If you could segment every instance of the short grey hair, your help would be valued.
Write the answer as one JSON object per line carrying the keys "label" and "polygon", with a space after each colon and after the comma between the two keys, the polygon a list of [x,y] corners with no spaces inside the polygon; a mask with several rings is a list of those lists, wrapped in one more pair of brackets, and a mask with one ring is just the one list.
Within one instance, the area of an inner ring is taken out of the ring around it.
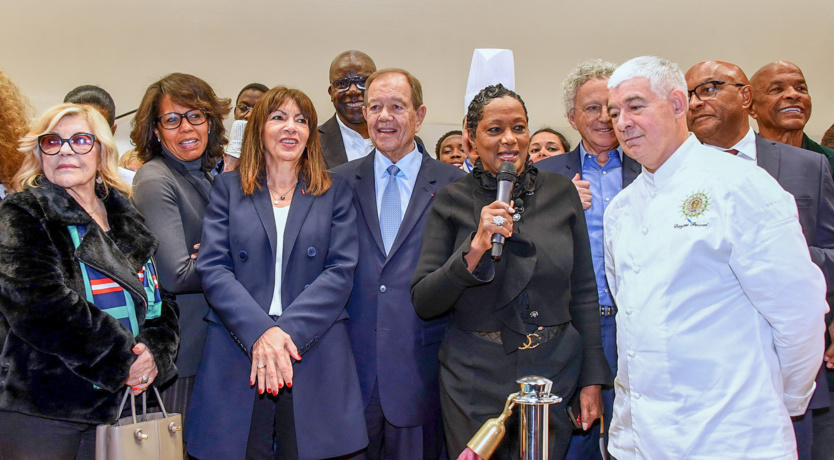
{"label": "short grey hair", "polygon": [[565,79],[562,83],[563,91],[563,101],[566,114],[575,108],[575,98],[579,88],[587,82],[594,79],[601,78],[609,78],[616,69],[616,65],[612,63],[598,59],[592,59],[582,63],[573,70]]}
{"label": "short grey hair", "polygon": [[639,77],[645,78],[649,83],[652,92],[659,97],[664,98],[675,90],[680,90],[687,94],[687,88],[684,74],[678,64],[656,56],[642,56],[630,60],[618,67],[611,76],[607,85],[609,89],[615,88],[627,80]]}

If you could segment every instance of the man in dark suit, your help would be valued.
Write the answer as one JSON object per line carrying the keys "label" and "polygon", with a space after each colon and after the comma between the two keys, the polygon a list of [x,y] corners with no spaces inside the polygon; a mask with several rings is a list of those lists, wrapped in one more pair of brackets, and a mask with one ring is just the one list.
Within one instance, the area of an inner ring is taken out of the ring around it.
{"label": "man in dark suit", "polygon": [[366,408],[365,413],[370,443],[364,459],[436,459],[441,456],[443,441],[440,419],[438,372],[438,349],[448,323],[447,316],[423,321],[416,314],[412,304],[409,285],[420,252],[428,210],[437,190],[464,175],[459,168],[434,160],[418,149],[414,138],[426,114],[420,82],[405,70],[384,69],[368,77],[364,111],[370,136],[376,148],[371,154],[336,168],[333,172],[348,179],[353,189],[359,232],[360,258],[354,280],[354,288],[347,309],[350,316],[348,326]]}
{"label": "man in dark suit", "polygon": [[753,88],[753,99],[749,112],[752,117],[757,120],[759,135],[765,139],[790,145],[823,154],[827,157],[830,165],[834,170],[834,150],[822,146],[814,141],[804,133],[804,128],[811,116],[812,105],[807,83],[801,69],[795,64],[783,60],[766,64],[751,77],[750,82]]}
{"label": "man in dark suit", "polygon": [[[559,173],[573,180],[582,200],[590,239],[592,256],[599,297],[603,346],[607,361],[614,375],[617,371],[616,326],[615,321],[616,307],[608,288],[604,267],[603,216],[605,209],[616,194],[631,183],[641,171],[641,165],[623,153],[618,144],[607,109],[608,94],[607,83],[616,65],[596,59],[580,64],[564,81],[564,100],[566,115],[572,127],[580,133],[581,141],[573,151],[537,162],[536,168]],[[598,431],[583,423],[584,433],[575,433],[571,440],[566,458],[570,460],[579,460],[601,458]],[[613,409],[614,392],[613,388],[602,391],[604,408],[603,421],[607,435]]]}
{"label": "man in dark suit", "polygon": [[[823,270],[830,296],[834,287],[834,183],[826,157],[803,149],[766,139],[755,133],[749,125],[748,113],[755,98],[754,89],[741,69],[734,64],[718,61],[706,61],[694,65],[685,75],[689,93],[688,126],[702,143],[728,152],[748,161],[754,161],[776,179],[779,184],[795,198],[799,214],[799,218],[813,261]],[[812,415],[807,413],[803,416],[793,418],[800,459],[811,459],[812,433]],[[829,407],[829,396],[823,371],[817,379],[817,388],[809,406],[809,411]],[[813,439],[813,443],[833,443],[833,439]]]}
{"label": "man in dark suit", "polygon": [[335,115],[318,127],[326,165],[329,169],[367,155],[373,147],[369,138],[368,127],[362,109],[364,100],[366,79],[377,69],[374,61],[365,53],[353,49],[341,53],[332,61],[329,72],[329,82],[328,91],[336,111]]}

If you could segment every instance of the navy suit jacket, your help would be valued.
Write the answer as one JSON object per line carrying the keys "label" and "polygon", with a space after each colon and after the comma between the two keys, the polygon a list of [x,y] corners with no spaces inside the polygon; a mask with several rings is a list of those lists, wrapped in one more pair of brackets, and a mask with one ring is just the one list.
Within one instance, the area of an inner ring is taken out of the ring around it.
{"label": "navy suit jacket", "polygon": [[[782,188],[794,196],[799,214],[799,219],[813,262],[820,267],[827,283],[829,298],[834,291],[834,182],[827,157],[818,153],[765,139],[756,134],[757,164],[775,178]],[[824,369],[817,377],[817,388],[809,405],[809,409],[829,407],[830,401]]]}
{"label": "navy suit jacket", "polygon": [[[334,176],[331,189],[318,197],[308,193],[303,182],[296,188],[283,235],[277,235],[272,206],[266,184],[252,195],[245,195],[240,186],[240,173],[235,171],[217,177],[205,215],[202,240],[197,266],[211,308],[205,348],[196,381],[189,414],[188,451],[199,459],[244,458],[256,390],[249,386],[252,346],[268,328],[277,325],[291,337],[303,359],[294,363],[292,391],[296,433],[300,458],[329,458],[357,451],[367,444],[364,410],[346,328],[345,306],[353,285],[353,275],[358,256],[356,216],[347,182]],[[283,237],[281,294],[284,312],[276,322],[268,314],[274,289],[276,240]]]}
{"label": "navy suit jacket", "polygon": [[[550,157],[535,163],[536,168],[561,174],[571,179],[578,173],[582,175],[582,170],[580,158],[580,149],[578,145],[576,149],[564,154]],[[622,163],[623,189],[631,184],[636,177],[641,173],[642,169],[641,165],[624,153],[622,155]]]}
{"label": "navy suit jacket", "polygon": [[423,153],[422,162],[408,206],[389,255],[385,256],[378,217],[373,162],[376,152],[338,167],[333,172],[348,179],[352,188],[359,232],[360,258],[354,281],[354,288],[347,307],[350,317],[348,327],[366,407],[376,381],[378,386],[382,407],[387,420],[396,426],[403,427],[422,425],[439,418],[438,350],[448,323],[448,315],[426,321],[418,317],[411,301],[410,282],[419,257],[429,208],[438,189],[465,175],[459,168],[435,160]]}

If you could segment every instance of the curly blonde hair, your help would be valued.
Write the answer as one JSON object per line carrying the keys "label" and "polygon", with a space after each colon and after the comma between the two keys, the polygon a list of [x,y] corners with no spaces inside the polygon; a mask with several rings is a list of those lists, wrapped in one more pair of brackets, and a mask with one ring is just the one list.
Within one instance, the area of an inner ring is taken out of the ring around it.
{"label": "curly blonde hair", "polygon": [[21,93],[16,85],[10,80],[6,74],[0,71],[0,182],[10,190],[12,178],[19,168],[23,160],[23,156],[18,151],[18,141],[27,133],[32,112],[27,100]]}
{"label": "curly blonde hair", "polygon": [[66,117],[78,117],[85,120],[89,123],[91,131],[100,147],[99,156],[98,176],[102,179],[102,184],[104,196],[111,187],[129,196],[131,192],[130,186],[120,178],[118,171],[119,155],[109,124],[97,109],[91,106],[66,103],[55,106],[47,110],[34,124],[31,130],[20,141],[18,149],[24,156],[23,164],[12,180],[13,189],[19,192],[26,188],[37,186],[37,182],[43,175],[43,167],[40,148],[38,146],[38,136],[52,132],[60,121]]}

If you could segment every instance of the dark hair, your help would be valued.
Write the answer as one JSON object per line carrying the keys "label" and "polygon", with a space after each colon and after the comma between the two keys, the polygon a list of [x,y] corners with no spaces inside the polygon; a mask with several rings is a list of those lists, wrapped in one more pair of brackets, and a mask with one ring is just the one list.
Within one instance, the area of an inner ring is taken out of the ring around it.
{"label": "dark hair", "polygon": [[107,91],[100,87],[93,85],[82,85],[71,90],[65,97],[63,102],[68,103],[72,103],[86,105],[90,105],[104,112],[107,121],[111,129],[115,124],[116,110],[115,103],[111,95]]}
{"label": "dark hair", "polygon": [[571,145],[564,135],[554,129],[547,127],[540,129],[533,133],[530,138],[530,142],[532,143],[533,138],[538,134],[543,132],[547,132],[556,135],[560,140],[565,151],[565,152],[569,152],[571,149]]}
{"label": "dark hair", "polygon": [[518,94],[500,84],[488,86],[480,91],[473,99],[469,105],[466,118],[466,127],[472,139],[474,140],[478,125],[483,117],[483,113],[485,108],[492,100],[504,97],[510,97],[515,99],[520,102],[524,110],[526,119],[529,123],[529,118],[525,103]]}
{"label": "dark hair", "polygon": [[437,142],[435,151],[436,153],[436,158],[438,158],[439,160],[440,155],[440,151],[442,143],[449,137],[455,135],[462,135],[462,131],[460,130],[452,130],[442,135],[438,141]]}
{"label": "dark hair", "polygon": [[239,167],[242,189],[248,196],[261,187],[261,181],[266,180],[266,150],[263,140],[263,129],[271,113],[278,109],[286,100],[292,100],[298,105],[301,112],[306,118],[309,130],[309,135],[305,149],[299,160],[299,172],[308,185],[308,192],[316,196],[323,194],[329,189],[331,182],[324,159],[317,128],[317,114],[310,98],[300,90],[279,86],[265,93],[255,105],[245,129]]}
{"label": "dark hair", "polygon": [[269,91],[269,89],[266,85],[259,83],[250,83],[243,87],[240,91],[235,100],[235,102],[239,101],[242,94],[246,91],[252,89],[265,93]]}
{"label": "dark hair", "polygon": [[210,122],[209,135],[206,151],[202,155],[202,170],[207,171],[212,170],[223,153],[223,147],[227,142],[223,120],[230,111],[230,100],[218,97],[210,86],[203,80],[192,75],[180,73],[172,73],[149,86],[132,121],[131,141],[136,147],[140,160],[145,163],[162,154],[162,146],[154,131],[157,122],[160,103],[163,96],[169,96],[174,103],[190,108],[204,108]]}
{"label": "dark hair", "polygon": [[[366,91],[370,88],[373,81],[378,78],[388,74],[399,74],[405,76],[410,86],[412,104],[414,105],[413,109],[416,110],[423,105],[423,97],[421,84],[417,78],[407,71],[399,68],[387,68],[373,72],[366,80]],[[368,98],[366,96],[363,103],[367,106],[368,102]]]}

